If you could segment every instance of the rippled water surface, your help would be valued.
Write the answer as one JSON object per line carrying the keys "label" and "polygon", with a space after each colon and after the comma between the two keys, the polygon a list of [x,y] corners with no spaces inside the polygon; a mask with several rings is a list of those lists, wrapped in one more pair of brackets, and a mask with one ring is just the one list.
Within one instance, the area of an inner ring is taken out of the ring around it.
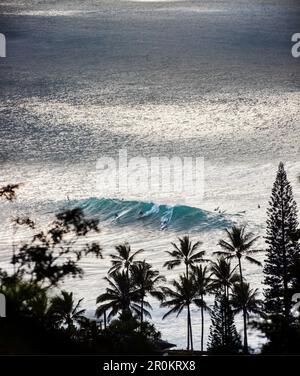
{"label": "rippled water surface", "polygon": [[[1,203],[0,260],[2,266],[6,265],[10,256],[11,230],[7,218],[15,212],[29,214],[45,224],[56,211],[69,205],[80,204],[102,220],[102,231],[99,237],[107,256],[117,242],[128,240],[134,248],[144,248],[146,257],[160,270],[166,258],[164,253],[177,236],[190,232],[193,239],[201,239],[208,255],[213,252],[225,226],[238,222],[247,222],[253,231],[264,236],[265,211],[278,162],[284,160],[299,203],[300,195],[298,177],[300,171],[299,154],[300,124],[300,60],[291,57],[291,35],[300,31],[300,2],[292,0],[130,1],[83,0],[63,1],[14,0],[0,2],[0,31],[7,37],[7,58],[0,60],[0,145],[1,183],[23,181],[19,199],[15,204]],[[200,156],[205,158],[205,198],[187,197],[181,203],[171,193],[147,203],[143,197],[123,196],[112,204],[111,197],[102,198],[101,191],[96,185],[96,159],[104,155],[115,156],[120,149],[127,149],[130,156]],[[67,281],[66,285],[85,298],[84,304],[91,314],[95,306],[95,298],[104,288],[102,279],[110,263],[107,257],[104,261],[84,260],[86,277],[79,281]],[[166,338],[180,346],[185,344],[185,317],[161,321],[162,312],[154,302],[153,320]],[[254,287],[260,286],[261,269],[245,264],[245,274]],[[200,342],[200,321],[195,313],[195,342]],[[162,232],[160,227],[162,218],[167,218],[171,225]],[[148,215],[142,221],[137,217],[141,209]],[[115,212],[123,218],[117,224],[114,220]],[[254,346],[258,340],[254,334],[250,340]],[[165,274],[170,278],[176,274],[176,270]],[[218,206],[222,214],[215,211]]]}

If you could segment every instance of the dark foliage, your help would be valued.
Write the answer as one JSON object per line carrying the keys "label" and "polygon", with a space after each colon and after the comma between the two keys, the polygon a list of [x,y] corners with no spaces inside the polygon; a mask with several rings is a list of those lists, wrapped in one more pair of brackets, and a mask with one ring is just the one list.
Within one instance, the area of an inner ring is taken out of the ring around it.
{"label": "dark foliage", "polygon": [[267,231],[266,242],[268,246],[267,251],[267,259],[265,260],[264,271],[265,278],[264,283],[266,286],[264,293],[265,297],[264,307],[269,320],[273,325],[265,324],[262,327],[267,336],[272,343],[271,348],[279,353],[288,352],[290,347],[289,343],[294,324],[294,319],[291,313],[292,303],[291,299],[294,292],[294,287],[297,282],[292,270],[295,270],[295,261],[298,257],[299,247],[294,236],[290,235],[296,233],[298,224],[296,203],[293,197],[292,189],[286,174],[283,163],[280,163],[269,204],[267,226]]}
{"label": "dark foliage", "polygon": [[12,201],[16,199],[16,191],[20,186],[22,184],[9,184],[0,188],[0,197],[2,197],[9,201]]}
{"label": "dark foliage", "polygon": [[102,332],[97,341],[99,348],[106,348],[104,353],[111,354],[124,354],[128,355],[133,354],[153,354],[160,350],[158,345],[161,335],[156,330],[153,325],[147,322],[143,322],[141,331],[140,323],[137,319],[125,313],[120,316],[119,319],[112,321],[108,328]]}
{"label": "dark foliage", "polygon": [[[102,258],[101,248],[98,243],[93,243],[82,246],[77,246],[77,241],[85,236],[92,231],[99,232],[98,221],[94,219],[87,219],[80,208],[70,209],[56,215],[56,219],[46,231],[42,230],[34,234],[30,243],[22,245],[20,249],[13,254],[12,261],[16,271],[16,274],[21,276],[28,275],[32,283],[42,284],[47,288],[58,285],[65,277],[70,276],[74,277],[83,275],[83,270],[77,265],[82,257],[92,254],[98,257]],[[36,228],[33,221],[27,218],[17,218],[15,223],[27,226],[34,229]]]}
{"label": "dark foliage", "polygon": [[241,351],[241,342],[234,323],[234,316],[228,300],[224,295],[220,293],[216,293],[215,300],[213,308],[211,312],[211,318],[212,322],[211,324],[209,337],[208,344],[208,352],[212,354],[224,354],[228,355],[237,354]]}

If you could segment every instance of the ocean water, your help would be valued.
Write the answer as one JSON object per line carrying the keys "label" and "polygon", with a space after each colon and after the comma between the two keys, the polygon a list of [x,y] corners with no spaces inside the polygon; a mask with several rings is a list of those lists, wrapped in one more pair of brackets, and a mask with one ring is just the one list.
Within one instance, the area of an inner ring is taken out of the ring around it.
{"label": "ocean water", "polygon": [[[90,214],[101,220],[101,233],[97,236],[107,257],[117,243],[127,241],[136,249],[145,248],[144,257],[171,279],[184,270],[179,268],[170,272],[162,269],[171,241],[184,234],[190,234],[193,240],[201,240],[208,257],[212,257],[225,228],[235,223],[247,223],[250,230],[261,236],[258,245],[263,248],[267,204],[279,160],[285,161],[296,199],[300,202],[299,172],[300,106],[300,60],[291,56],[291,36],[300,30],[300,2],[295,0],[212,0],[208,1],[86,0],[78,1],[0,0],[0,32],[5,34],[7,41],[7,57],[0,59],[0,182],[22,182],[17,203],[1,203],[0,266],[7,267],[11,253],[12,231],[9,218],[17,214],[29,214],[44,226],[60,209],[80,205]],[[178,197],[170,191],[147,199],[141,195],[103,195],[97,182],[96,163],[101,156],[117,156],[120,149],[127,149],[129,156],[191,156],[204,158],[204,196]],[[83,280],[67,280],[62,287],[74,290],[78,297],[84,297],[83,304],[90,316],[94,313],[96,297],[105,289],[103,279],[109,265],[109,256],[103,260],[85,259],[82,263],[86,273]],[[171,317],[166,321],[161,320],[164,311],[153,301],[153,320],[165,338],[181,347],[185,346],[185,316]],[[262,268],[244,263],[245,275],[252,286],[261,288]],[[200,314],[193,310],[195,346],[200,346]],[[251,333],[250,344],[257,348],[262,341],[257,333]],[[18,237],[26,239],[27,234],[21,230]],[[206,315],[206,337],[208,333],[209,319]],[[263,261],[264,253],[257,257]],[[242,322],[238,317],[239,331]]]}

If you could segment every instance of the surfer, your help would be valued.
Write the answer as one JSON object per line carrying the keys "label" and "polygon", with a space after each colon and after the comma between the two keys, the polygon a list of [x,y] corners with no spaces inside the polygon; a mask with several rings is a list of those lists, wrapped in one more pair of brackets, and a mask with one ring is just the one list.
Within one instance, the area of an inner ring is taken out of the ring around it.
{"label": "surfer", "polygon": [[163,230],[164,230],[168,228],[168,221],[165,217],[164,220],[163,218],[161,222],[161,226],[160,229]]}

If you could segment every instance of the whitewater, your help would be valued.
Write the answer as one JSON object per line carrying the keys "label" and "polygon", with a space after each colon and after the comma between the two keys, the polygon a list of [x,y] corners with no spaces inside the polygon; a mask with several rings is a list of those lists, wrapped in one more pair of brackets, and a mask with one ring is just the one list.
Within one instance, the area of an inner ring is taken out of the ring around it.
{"label": "whitewater", "polygon": [[[236,223],[247,224],[249,230],[260,236],[258,246],[264,248],[266,210],[279,160],[285,162],[296,200],[300,206],[299,162],[300,116],[300,60],[291,56],[291,36],[300,31],[300,3],[295,0],[175,0],[102,0],[50,0],[0,0],[0,32],[5,34],[7,41],[7,57],[0,59],[0,184],[22,182],[16,203],[0,202],[0,267],[10,268],[9,261],[13,236],[10,218],[17,215],[29,215],[44,227],[59,210],[80,206],[89,215],[100,219],[101,232],[96,237],[103,248],[104,260],[86,258],[81,262],[86,274],[82,280],[66,280],[62,287],[74,291],[78,298],[84,297],[83,305],[89,316],[94,314],[96,297],[106,288],[103,279],[110,265],[109,256],[117,244],[128,240],[134,250],[145,249],[143,256],[171,280],[184,270],[180,267],[170,272],[162,268],[172,244],[179,236],[189,234],[193,241],[201,240],[207,257],[212,258],[225,229]],[[97,181],[96,162],[103,156],[117,157],[119,149],[127,149],[129,157],[188,156],[204,158],[204,196],[177,197],[172,191],[145,199],[144,195],[104,195]],[[161,320],[164,311],[153,301],[152,319],[164,338],[181,348],[185,346],[185,315]],[[244,263],[245,276],[254,288],[262,288],[262,270],[258,267]],[[196,349],[200,344],[200,315],[195,309],[192,314]],[[255,333],[250,333],[250,345],[256,349],[263,340]],[[20,230],[17,235],[19,242],[31,236],[25,230]],[[205,330],[207,339],[210,320],[206,314]],[[242,330],[241,321],[238,317],[238,329]],[[258,257],[262,262],[265,256],[262,252]]]}

